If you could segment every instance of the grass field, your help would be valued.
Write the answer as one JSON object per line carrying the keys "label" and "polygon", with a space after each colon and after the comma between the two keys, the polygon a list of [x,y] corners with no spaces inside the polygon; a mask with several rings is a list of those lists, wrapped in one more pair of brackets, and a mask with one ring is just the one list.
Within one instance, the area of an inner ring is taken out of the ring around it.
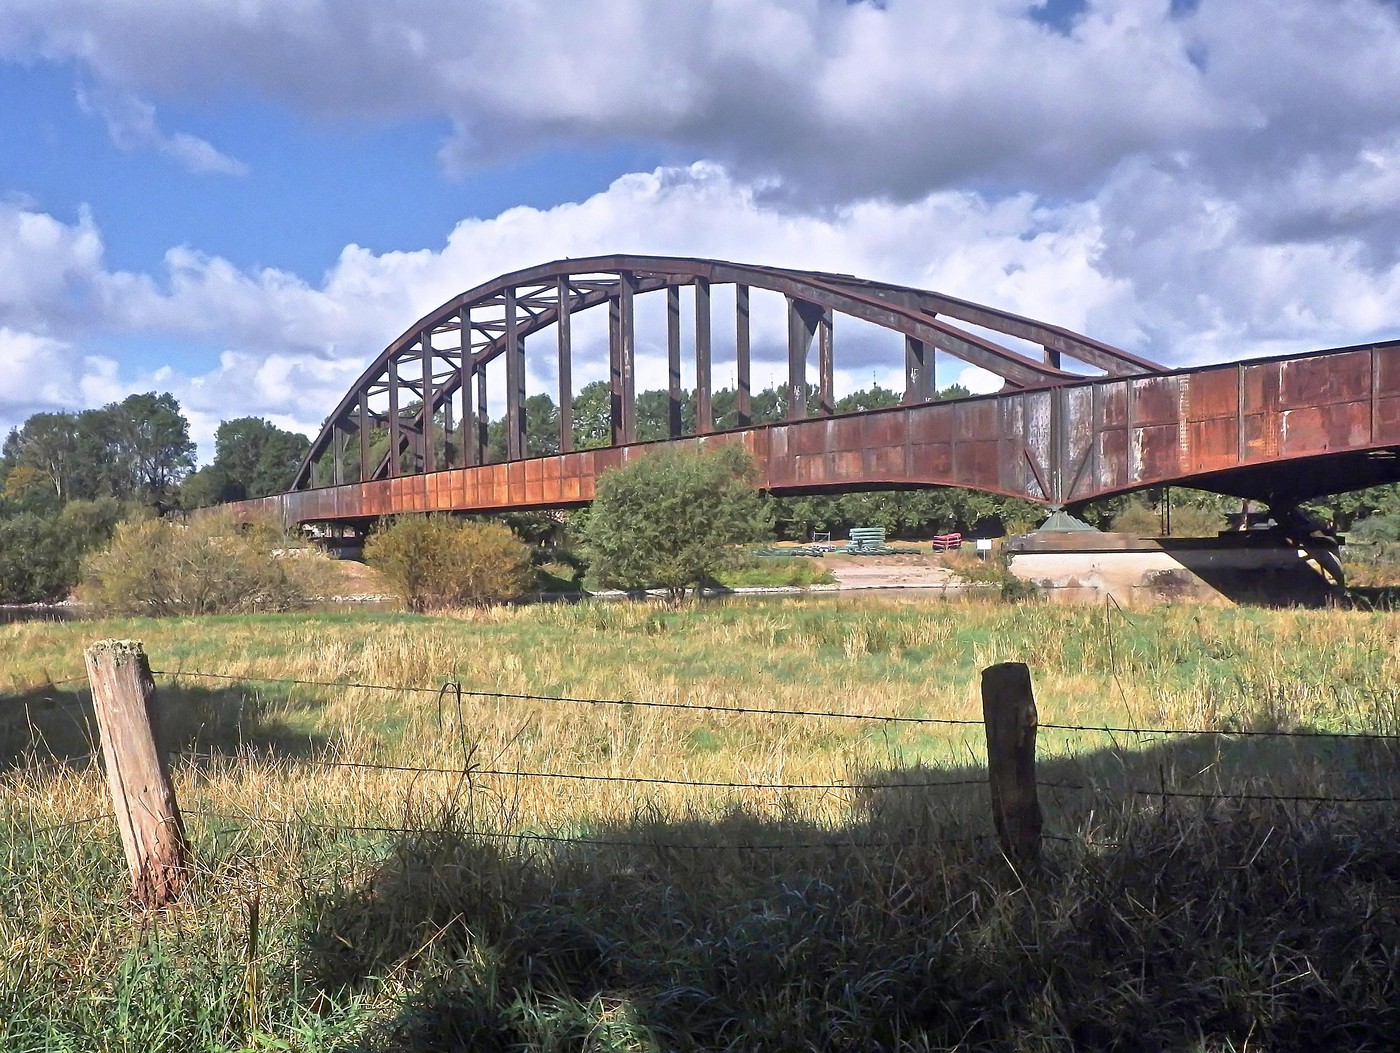
{"label": "grass field", "polygon": [[[364,613],[0,626],[0,946],[1,1049],[1382,1049],[1400,1042],[1400,817],[1395,796],[1397,760],[1392,739],[1042,730],[1038,745],[1049,842],[1039,872],[1015,873],[989,838],[977,672],[1002,659],[1030,663],[1043,723],[1095,727],[1400,734],[1396,616],[1378,612],[1168,608],[1142,614],[1021,604],[808,598],[679,607],[588,602],[430,617]],[[193,884],[172,911],[140,918],[125,903],[125,868],[91,744],[91,714],[80,678],[84,644],[101,637],[142,639],[155,669],[176,784],[197,861]],[[553,701],[511,695],[666,703],[668,707]],[[968,725],[886,721],[881,716],[966,720]]]}

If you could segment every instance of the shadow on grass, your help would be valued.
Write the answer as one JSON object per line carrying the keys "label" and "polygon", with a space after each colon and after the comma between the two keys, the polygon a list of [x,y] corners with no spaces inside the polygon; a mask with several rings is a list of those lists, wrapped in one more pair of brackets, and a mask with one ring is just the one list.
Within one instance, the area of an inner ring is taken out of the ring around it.
{"label": "shadow on grass", "polygon": [[[274,700],[249,688],[237,686],[210,690],[191,686],[161,684],[157,689],[161,746],[169,752],[230,754],[250,750],[291,757],[312,756],[326,745],[325,737],[299,732],[273,713]],[[101,751],[90,692],[83,682],[30,689],[16,694],[0,694],[0,770],[53,761],[83,763]],[[294,704],[276,699],[275,708],[285,713],[292,706],[319,708],[320,701],[304,700]]]}
{"label": "shadow on grass", "polygon": [[[1395,757],[1387,751],[1311,739],[1287,741],[1159,742],[1042,765],[1042,779],[1084,789],[1047,789],[1047,826],[1067,839],[1048,841],[1042,866],[1018,873],[1002,858],[990,833],[983,786],[866,790],[838,830],[740,810],[719,821],[647,819],[588,827],[573,841],[482,836],[467,805],[434,816],[395,843],[369,880],[312,898],[298,962],[331,1000],[388,976],[409,981],[410,995],[394,1018],[363,1039],[362,1048],[388,1051],[533,1049],[1176,1050],[1391,1048],[1400,1028],[1400,820],[1396,805],[1330,806],[1275,800],[1204,800],[1160,794],[1222,787],[1228,768],[1240,793],[1267,777],[1284,791],[1326,766],[1353,764],[1358,782],[1394,785]],[[892,770],[870,774],[869,781],[891,784],[984,777],[979,768],[958,771]],[[1144,781],[1159,795],[1142,800],[1130,792]]]}

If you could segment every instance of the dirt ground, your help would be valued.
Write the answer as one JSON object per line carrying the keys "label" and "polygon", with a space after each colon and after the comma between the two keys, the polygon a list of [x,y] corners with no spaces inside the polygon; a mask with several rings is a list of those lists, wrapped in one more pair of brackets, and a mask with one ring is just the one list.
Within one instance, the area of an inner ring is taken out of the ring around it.
{"label": "dirt ground", "polygon": [[[842,589],[882,588],[941,588],[959,579],[933,555],[917,554],[903,554],[882,556],[850,556],[832,552],[822,558],[822,566],[830,570]],[[338,598],[377,597],[390,592],[378,573],[363,564],[349,560],[337,560],[328,562],[334,583],[331,589]]]}
{"label": "dirt ground", "polygon": [[920,554],[903,554],[883,556],[850,556],[832,553],[822,558],[822,565],[830,571],[843,589],[864,588],[939,588],[959,580],[936,556]]}

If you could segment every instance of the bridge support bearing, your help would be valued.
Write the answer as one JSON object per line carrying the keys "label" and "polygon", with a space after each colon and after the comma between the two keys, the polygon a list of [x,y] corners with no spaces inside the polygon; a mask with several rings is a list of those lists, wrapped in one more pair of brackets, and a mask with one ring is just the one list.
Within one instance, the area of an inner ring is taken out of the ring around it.
{"label": "bridge support bearing", "polygon": [[1036,587],[1049,601],[1074,604],[1101,604],[1110,598],[1124,607],[1142,607],[1165,602],[1190,602],[1210,604],[1257,603],[1321,606],[1336,594],[1336,585],[1292,540],[1272,531],[1254,531],[1211,538],[1140,538],[1134,535],[1088,531],[1048,531],[1008,538],[1005,546],[1010,574]]}

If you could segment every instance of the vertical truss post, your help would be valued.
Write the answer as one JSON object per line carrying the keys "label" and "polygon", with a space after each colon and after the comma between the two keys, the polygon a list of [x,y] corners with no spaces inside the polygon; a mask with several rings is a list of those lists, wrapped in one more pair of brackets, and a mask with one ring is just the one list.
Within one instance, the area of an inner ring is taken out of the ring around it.
{"label": "vertical truss post", "polygon": [[390,477],[398,477],[401,473],[401,464],[400,449],[403,438],[400,416],[399,395],[399,381],[396,360],[391,356],[387,364],[388,372],[389,420],[390,443],[388,464]]}
{"label": "vertical truss post", "polygon": [[456,447],[453,441],[455,416],[454,403],[454,396],[449,389],[442,397],[442,408],[444,424],[442,461],[444,469],[451,469],[458,466],[455,462],[458,458],[453,454]]}
{"label": "vertical truss post", "polygon": [[460,312],[460,356],[458,364],[458,387],[460,392],[462,409],[461,418],[461,431],[459,439],[459,455],[463,467],[480,463],[476,456],[474,437],[474,422],[472,385],[474,372],[472,352],[470,309],[464,306]]}
{"label": "vertical truss post", "polygon": [[505,290],[505,349],[507,381],[506,432],[507,460],[518,460],[526,457],[527,449],[525,409],[525,358],[524,339],[520,334],[517,316],[515,288],[511,287]]}
{"label": "vertical truss post", "polygon": [[788,395],[787,418],[792,421],[807,417],[806,392],[806,372],[807,358],[822,315],[822,308],[788,296]]}
{"label": "vertical truss post", "polygon": [[751,394],[751,384],[750,287],[745,284],[735,284],[736,321],[736,404],[737,426],[746,427],[752,423]]}
{"label": "vertical truss post", "polygon": [[903,401],[904,405],[915,405],[930,401],[933,397],[933,364],[934,350],[931,345],[910,336],[905,336],[905,392]]}
{"label": "vertical truss post", "polygon": [[613,445],[635,442],[635,381],[634,302],[635,279],[630,272],[620,271],[616,295],[610,299],[610,340],[611,432]]}
{"label": "vertical truss post", "polygon": [[422,359],[422,430],[421,445],[424,473],[436,471],[436,455],[433,429],[434,407],[434,397],[432,367],[432,346],[431,331],[425,328],[420,336]]}
{"label": "vertical truss post", "polygon": [[682,403],[680,345],[681,341],[680,292],[678,285],[669,285],[666,290],[667,306],[668,412],[667,434],[671,438],[678,438],[682,432]]}
{"label": "vertical truss post", "polygon": [[1053,368],[1057,369],[1061,369],[1061,355],[1060,351],[1049,347],[1044,347],[1044,359],[1045,363]]}
{"label": "vertical truss post", "polygon": [[711,433],[714,429],[711,401],[711,291],[710,282],[706,279],[697,278],[695,282],[695,355],[696,377],[696,432],[702,435]]}
{"label": "vertical truss post", "polygon": [[476,430],[474,442],[473,464],[480,465],[485,464],[489,443],[489,421],[486,367],[485,363],[481,363],[476,366],[477,393],[475,418]]}
{"label": "vertical truss post", "polygon": [[823,416],[830,416],[834,414],[834,345],[833,316],[831,310],[824,310],[819,318],[818,329],[819,412]]}
{"label": "vertical truss post", "polygon": [[359,449],[359,481],[368,481],[371,472],[370,461],[370,440],[371,418],[368,406],[368,397],[365,390],[361,389],[358,395]]}
{"label": "vertical truss post", "polygon": [[333,469],[333,483],[338,486],[345,484],[345,456],[349,438],[348,431],[344,429],[340,423],[336,422],[332,425]]}
{"label": "vertical truss post", "polygon": [[565,453],[573,450],[573,423],[571,357],[571,291],[567,277],[560,276],[557,280],[556,294],[557,304],[557,338],[559,402],[559,451]]}

